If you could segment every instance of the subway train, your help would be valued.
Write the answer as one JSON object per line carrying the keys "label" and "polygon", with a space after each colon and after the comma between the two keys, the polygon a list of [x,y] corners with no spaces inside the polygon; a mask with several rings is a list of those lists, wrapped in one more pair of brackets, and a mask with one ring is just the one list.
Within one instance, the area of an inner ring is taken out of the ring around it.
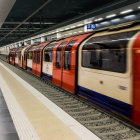
{"label": "subway train", "polygon": [[36,44],[29,46],[11,49],[9,55],[8,59],[8,63],[22,68],[29,71],[38,76],[51,81],[56,85],[72,93],[80,96],[106,109],[116,113],[132,121],[136,125],[140,126],[140,23],[133,23],[128,25],[122,26],[118,26],[107,28],[103,30],[98,30],[91,33],[87,33],[69,37],[60,40],[48,41],[40,44]]}

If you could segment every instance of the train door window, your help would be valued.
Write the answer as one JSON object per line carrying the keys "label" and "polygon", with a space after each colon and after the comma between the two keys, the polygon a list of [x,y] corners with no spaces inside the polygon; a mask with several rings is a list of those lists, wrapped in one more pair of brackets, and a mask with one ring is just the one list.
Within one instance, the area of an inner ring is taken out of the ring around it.
{"label": "train door window", "polygon": [[130,32],[125,32],[114,34],[97,37],[94,37],[88,40],[85,44],[82,49],[82,66],[85,67],[89,68],[102,70],[107,71],[122,73],[124,73],[126,72],[127,62],[126,63],[127,57],[127,48],[128,42],[137,31],[128,31]]}
{"label": "train door window", "polygon": [[34,56],[33,60],[36,64],[36,51],[34,51]]}
{"label": "train door window", "polygon": [[37,51],[37,64],[41,63],[40,62],[40,51]]}
{"label": "train door window", "polygon": [[62,51],[61,53],[62,48],[66,43],[67,42],[63,42],[57,47],[56,56],[56,68],[61,68],[61,61]]}
{"label": "train door window", "polygon": [[53,51],[54,47],[59,43],[55,43],[47,45],[46,49],[44,51],[44,61],[47,62],[52,62],[53,60]]}
{"label": "train door window", "polygon": [[51,51],[47,52],[48,51],[44,52],[44,61],[48,62],[52,62],[52,58],[53,56]]}
{"label": "train door window", "polygon": [[75,43],[77,40],[74,40],[72,41],[66,46],[64,56],[64,69],[66,70],[70,70],[71,68],[71,51],[72,47]]}
{"label": "train door window", "polygon": [[32,59],[33,53],[33,51],[29,51],[31,52],[28,52],[28,57],[26,58],[31,59]]}

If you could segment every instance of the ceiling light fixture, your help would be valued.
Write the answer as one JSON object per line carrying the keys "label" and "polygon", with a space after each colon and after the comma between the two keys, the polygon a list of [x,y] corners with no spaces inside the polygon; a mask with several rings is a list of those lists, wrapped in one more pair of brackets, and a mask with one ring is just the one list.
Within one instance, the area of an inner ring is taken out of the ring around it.
{"label": "ceiling light fixture", "polygon": [[130,10],[126,10],[119,13],[121,14],[125,14],[133,11],[133,9],[128,9]]}
{"label": "ceiling light fixture", "polygon": [[77,26],[73,26],[70,28],[75,28]]}
{"label": "ceiling light fixture", "polygon": [[78,24],[77,27],[85,25],[83,24]]}
{"label": "ceiling light fixture", "polygon": [[69,30],[71,28],[65,28],[65,30]]}
{"label": "ceiling light fixture", "polygon": [[93,22],[92,21],[89,21],[85,22],[85,24],[89,24]]}
{"label": "ceiling light fixture", "polygon": [[121,21],[119,20],[121,19],[117,18],[110,21],[115,22]]}
{"label": "ceiling light fixture", "polygon": [[98,19],[93,20],[95,21],[100,21],[104,19],[102,18],[98,18]]}
{"label": "ceiling light fixture", "polygon": [[106,18],[111,18],[116,16],[116,14],[113,14],[106,16]]}

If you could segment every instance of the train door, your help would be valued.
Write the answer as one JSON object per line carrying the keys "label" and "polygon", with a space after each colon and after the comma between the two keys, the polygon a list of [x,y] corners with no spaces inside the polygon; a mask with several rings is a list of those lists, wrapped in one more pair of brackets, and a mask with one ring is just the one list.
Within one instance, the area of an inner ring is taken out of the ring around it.
{"label": "train door", "polygon": [[54,83],[59,86],[63,88],[68,91],[72,92],[73,93],[75,92],[76,84],[76,69],[77,65],[76,61],[77,53],[77,49],[79,45],[84,39],[90,35],[91,34],[83,34],[85,35],[81,35],[74,37],[73,37],[63,40],[61,44],[56,46],[54,49],[54,54],[53,59],[54,57],[53,70],[53,83]]}
{"label": "train door", "polygon": [[56,84],[56,85],[61,87],[62,85],[62,69],[63,71],[62,66],[62,64],[63,60],[62,62],[63,56],[62,58],[63,53],[62,55],[63,51],[62,52],[63,47],[64,47],[68,44],[71,39],[71,38],[67,39],[64,40],[59,43],[58,44],[54,49],[53,56],[53,83]]}
{"label": "train door", "polygon": [[23,55],[24,55],[23,62],[23,69],[27,69],[27,54],[28,50],[32,47],[30,46],[27,48],[26,48]]}
{"label": "train door", "polygon": [[21,67],[21,49],[18,53],[18,66]]}
{"label": "train door", "polygon": [[32,73],[35,74],[36,74],[37,64],[37,50],[36,48],[33,52],[33,56],[32,67]]}
{"label": "train door", "polygon": [[36,67],[36,75],[40,77],[41,77],[42,67],[42,60],[43,50],[49,42],[41,44],[40,45],[40,46],[37,51],[37,52],[36,56],[37,54]]}
{"label": "train door", "polygon": [[75,37],[68,43],[63,51],[64,51],[63,54],[63,64],[62,68],[63,66],[62,81],[62,88],[64,88],[66,90],[70,91],[71,93],[75,93],[76,85],[76,78],[77,62],[77,53],[79,44],[88,36],[91,34],[83,34],[85,35],[80,35],[76,37]]}

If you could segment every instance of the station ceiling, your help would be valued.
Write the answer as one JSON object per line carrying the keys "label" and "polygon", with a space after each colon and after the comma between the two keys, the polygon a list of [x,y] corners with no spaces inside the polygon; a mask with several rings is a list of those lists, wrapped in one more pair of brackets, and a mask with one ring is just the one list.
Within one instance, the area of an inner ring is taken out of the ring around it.
{"label": "station ceiling", "polygon": [[95,11],[100,8],[103,9],[109,5],[120,2],[125,3],[132,1],[133,0],[113,0],[115,1],[109,0],[16,0],[15,4],[7,17],[5,21],[0,29],[0,46],[6,45],[36,33],[47,29],[55,27],[61,23],[67,21],[76,17],[81,17],[88,14],[90,12],[94,10]]}

